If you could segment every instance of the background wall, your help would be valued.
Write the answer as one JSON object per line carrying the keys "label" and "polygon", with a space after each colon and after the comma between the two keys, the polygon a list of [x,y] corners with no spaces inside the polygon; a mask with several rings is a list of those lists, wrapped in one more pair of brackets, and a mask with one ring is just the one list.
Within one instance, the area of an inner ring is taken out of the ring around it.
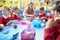
{"label": "background wall", "polygon": [[[46,10],[49,10],[51,8],[52,5],[52,3],[54,1],[50,0],[50,3],[47,6],[46,3],[44,2],[44,0],[2,0],[0,1],[0,6],[1,4],[3,5],[4,4],[8,5],[10,8],[13,8],[14,6],[17,6],[19,9],[25,9],[28,5],[30,2],[33,2],[34,3],[34,9],[38,9],[43,6]],[[5,1],[5,3],[3,3],[2,1]],[[1,10],[1,7],[0,7],[0,10]],[[1,2],[2,2],[2,3]]]}

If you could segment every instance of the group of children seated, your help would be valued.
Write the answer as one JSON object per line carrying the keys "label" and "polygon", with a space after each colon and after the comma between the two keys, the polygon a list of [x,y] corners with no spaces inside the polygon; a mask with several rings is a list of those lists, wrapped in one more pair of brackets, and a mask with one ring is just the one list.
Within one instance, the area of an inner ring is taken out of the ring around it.
{"label": "group of children seated", "polygon": [[[0,16],[0,26],[6,26],[10,24],[13,20],[21,20],[20,16],[18,14],[19,9],[17,7],[13,7],[12,12],[11,9],[7,6],[3,6],[2,12],[2,16]],[[37,16],[35,13],[33,8],[34,4],[31,2],[28,6],[28,8],[23,12],[23,16],[27,18],[28,17],[31,22],[34,18],[38,19],[35,17],[39,17],[37,18],[47,21],[47,19],[53,18],[52,17],[50,14],[47,16],[44,10],[44,7],[42,7],[38,10],[40,10],[40,12]]]}
{"label": "group of children seated", "polygon": [[20,10],[16,7],[13,8],[12,13],[11,10],[8,6],[3,6],[2,12],[2,16],[0,16],[0,25],[2,29],[4,26],[10,25],[8,24],[12,23],[13,20],[20,20],[20,16],[18,14],[18,10]]}

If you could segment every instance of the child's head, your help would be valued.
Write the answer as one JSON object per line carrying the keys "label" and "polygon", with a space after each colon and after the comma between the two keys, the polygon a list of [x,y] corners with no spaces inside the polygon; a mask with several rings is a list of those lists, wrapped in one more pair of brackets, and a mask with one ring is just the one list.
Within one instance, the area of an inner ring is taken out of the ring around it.
{"label": "child's head", "polygon": [[41,7],[40,10],[41,13],[44,13],[44,7]]}
{"label": "child's head", "polygon": [[8,6],[4,6],[2,11],[4,15],[8,15],[10,12],[10,8]]}
{"label": "child's head", "polygon": [[13,10],[13,12],[18,13],[19,10],[18,7],[14,7]]}
{"label": "child's head", "polygon": [[30,22],[27,23],[27,27],[29,30],[32,26],[32,23]]}
{"label": "child's head", "polygon": [[30,14],[34,14],[33,4],[34,5],[32,2],[28,5],[28,9],[26,11],[27,14],[32,13]]}
{"label": "child's head", "polygon": [[34,4],[31,2],[30,3],[28,6],[28,8],[33,9]]}
{"label": "child's head", "polygon": [[60,13],[60,5],[57,5],[55,8],[55,15],[56,13],[59,17]]}

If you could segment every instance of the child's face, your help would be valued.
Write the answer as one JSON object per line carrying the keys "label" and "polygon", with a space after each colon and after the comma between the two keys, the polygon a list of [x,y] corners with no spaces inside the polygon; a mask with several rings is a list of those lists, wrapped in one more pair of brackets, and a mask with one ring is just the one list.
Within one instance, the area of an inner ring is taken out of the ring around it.
{"label": "child's face", "polygon": [[19,9],[15,10],[16,15],[17,14],[19,10],[17,10]]}
{"label": "child's face", "polygon": [[30,9],[33,9],[33,4],[30,4],[29,8],[30,6]]}
{"label": "child's face", "polygon": [[4,14],[4,15],[8,15],[9,11],[6,9],[3,10]]}
{"label": "child's face", "polygon": [[44,13],[44,11],[40,10],[41,13]]}

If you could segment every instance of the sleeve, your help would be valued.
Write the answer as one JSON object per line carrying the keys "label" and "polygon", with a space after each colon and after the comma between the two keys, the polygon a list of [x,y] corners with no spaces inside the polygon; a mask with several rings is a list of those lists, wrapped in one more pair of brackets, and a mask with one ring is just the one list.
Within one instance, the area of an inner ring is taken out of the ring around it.
{"label": "sleeve", "polygon": [[4,23],[2,21],[2,17],[0,17],[0,24]]}
{"label": "sleeve", "polygon": [[39,18],[41,18],[41,13],[38,14]]}
{"label": "sleeve", "polygon": [[44,30],[44,40],[54,40],[54,38],[55,28],[48,28]]}
{"label": "sleeve", "polygon": [[44,13],[44,17],[46,17],[46,13]]}

